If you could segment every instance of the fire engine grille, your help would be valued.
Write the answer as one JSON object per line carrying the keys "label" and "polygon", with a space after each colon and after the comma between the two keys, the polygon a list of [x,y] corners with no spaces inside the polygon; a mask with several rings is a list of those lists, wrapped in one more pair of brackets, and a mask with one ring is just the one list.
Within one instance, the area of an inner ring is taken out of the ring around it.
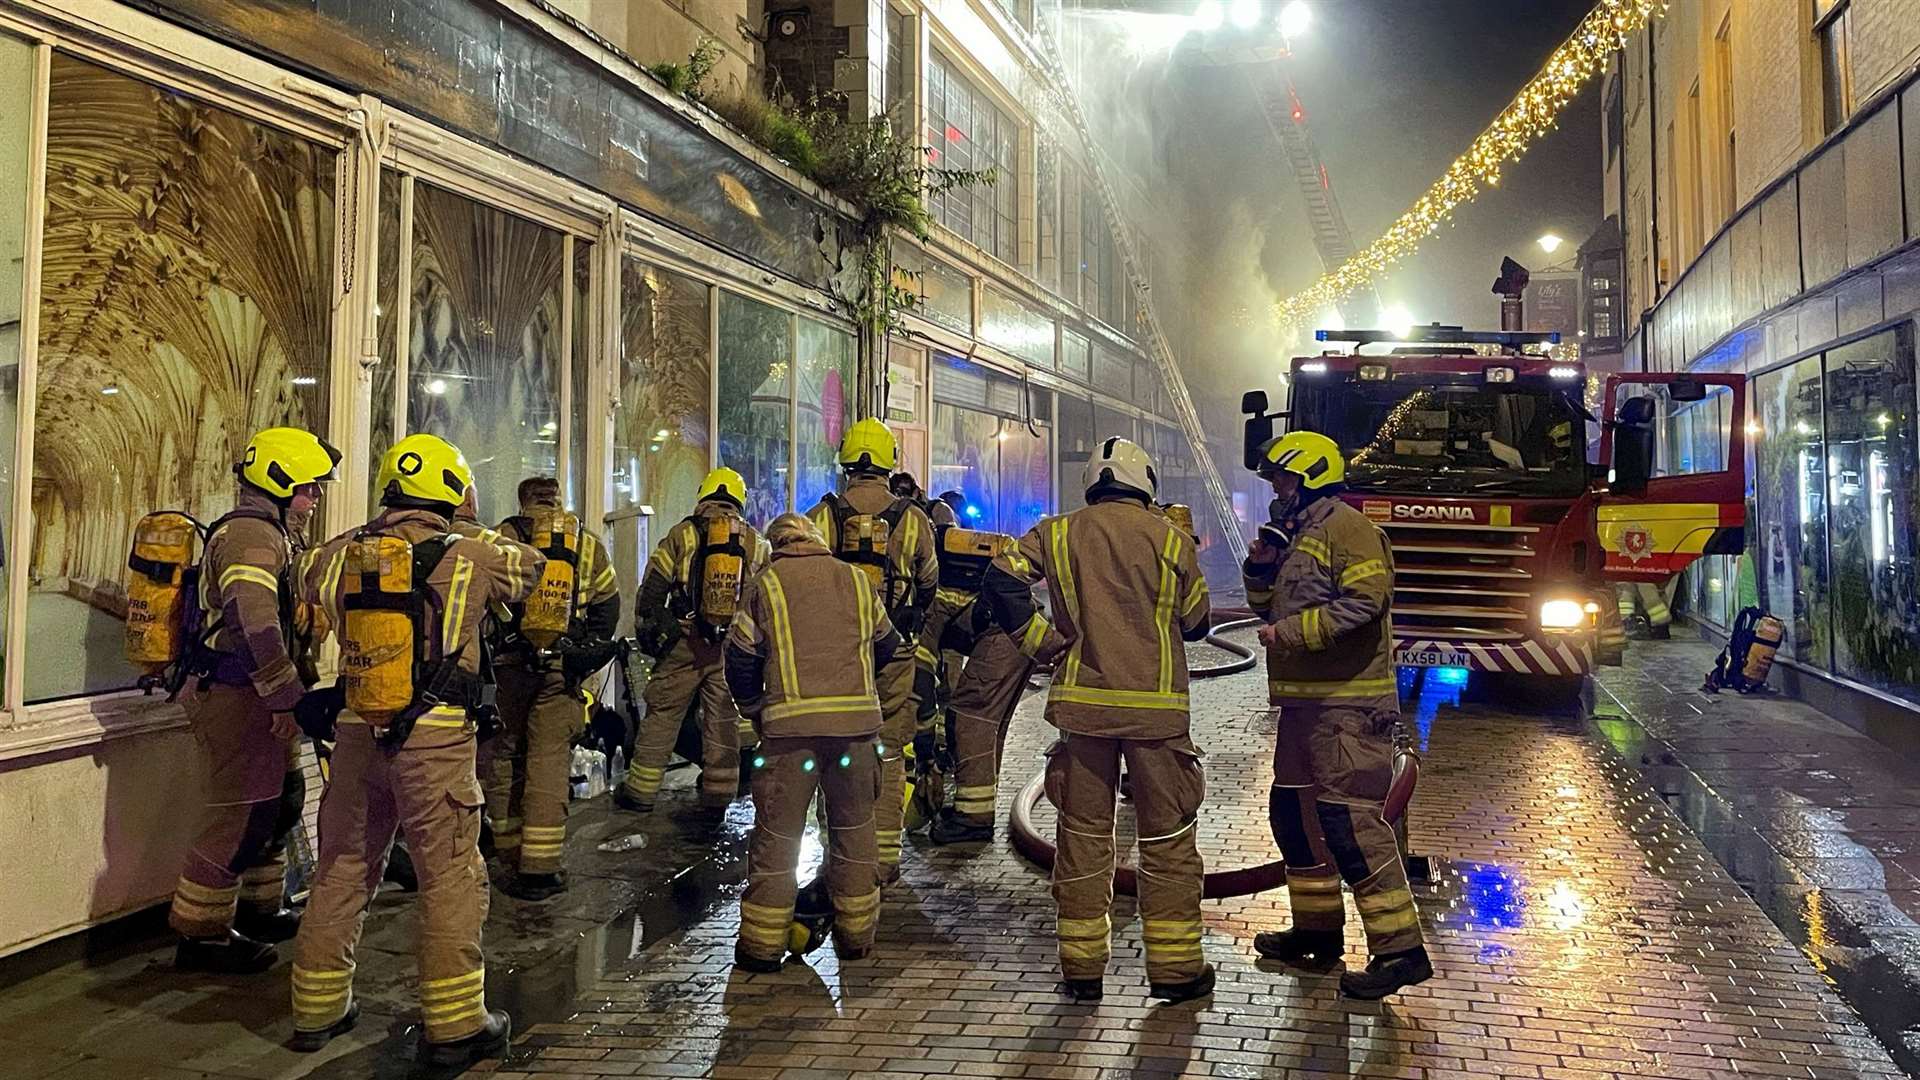
{"label": "fire engine grille", "polygon": [[1403,638],[1450,639],[1473,642],[1511,642],[1523,639],[1533,619],[1531,608],[1536,562],[1535,527],[1383,521],[1396,560],[1393,622],[1396,636]]}

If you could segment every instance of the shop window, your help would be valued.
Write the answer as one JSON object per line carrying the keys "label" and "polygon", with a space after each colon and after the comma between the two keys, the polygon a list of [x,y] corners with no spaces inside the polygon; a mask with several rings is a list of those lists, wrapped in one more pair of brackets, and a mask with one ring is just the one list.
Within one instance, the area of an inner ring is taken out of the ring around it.
{"label": "shop window", "polygon": [[415,182],[412,243],[408,431],[437,434],[461,449],[473,470],[481,520],[494,523],[517,511],[516,489],[522,478],[555,474],[559,461],[559,382],[563,369],[562,296],[567,280],[561,233],[422,182]]}
{"label": "shop window", "polygon": [[1786,623],[1787,635],[1781,654],[1813,666],[1827,668],[1831,655],[1831,605],[1827,574],[1827,503],[1822,380],[1819,357],[1813,357],[1756,377],[1753,383],[1759,429],[1752,439],[1755,450],[1755,522],[1748,530],[1749,549],[1754,553],[1762,606]]}
{"label": "shop window", "polygon": [[837,486],[839,441],[854,419],[856,400],[856,346],[852,333],[803,317],[798,324],[797,348],[798,370],[796,445],[797,464],[795,505],[804,511]]}
{"label": "shop window", "polygon": [[699,484],[709,467],[711,389],[711,290],[704,282],[623,257],[621,273],[621,353],[619,361],[619,403],[614,412],[614,442],[611,460],[613,487],[610,510],[652,505],[655,536],[692,512]]}
{"label": "shop window", "polygon": [[932,408],[930,490],[935,494],[956,489],[965,496],[964,523],[974,527],[997,531],[1000,479],[997,437],[1003,425],[1001,416],[936,400]]}
{"label": "shop window", "polygon": [[1069,329],[1063,331],[1060,368],[1063,373],[1085,382],[1092,380],[1092,342],[1085,336]]}
{"label": "shop window", "polygon": [[778,308],[727,292],[721,292],[719,313],[718,408],[720,463],[739,471],[747,484],[747,518],[760,527],[793,505],[789,496],[792,404],[793,316]]}
{"label": "shop window", "polygon": [[[21,350],[20,333],[29,139],[30,100],[33,93],[33,47],[0,34],[0,370],[17,373]],[[13,460],[17,406],[17,377],[0,379],[0,612],[7,596],[6,560],[9,547],[5,530],[10,529],[14,471]],[[0,629],[0,659],[5,657],[4,631]]]}
{"label": "shop window", "polygon": [[[379,456],[397,439],[396,416],[398,380],[399,328],[400,237],[402,228],[401,191],[403,181],[398,173],[384,168],[380,176],[378,212],[378,277],[373,315],[379,361],[371,373],[370,419],[370,453]],[[377,466],[368,469],[369,506],[377,506],[380,493],[377,489]]]}
{"label": "shop window", "polygon": [[571,328],[572,332],[569,373],[569,445],[566,459],[568,472],[567,499],[569,505],[578,511],[585,503],[581,483],[585,467],[588,428],[587,411],[591,344],[595,319],[591,298],[592,266],[594,249],[591,242],[576,238],[573,245],[572,279],[574,291]]}
{"label": "shop window", "polygon": [[[27,615],[36,654],[25,675],[26,700],[41,701],[128,687],[136,674],[121,660],[125,562],[131,525],[150,509],[179,508],[209,522],[233,505],[233,466],[253,431],[280,424],[326,432],[333,275],[335,151],[57,52],[52,59],[33,483],[32,590]],[[23,105],[0,122],[0,156],[13,161]],[[31,72],[25,50],[0,46],[0,72]]]}
{"label": "shop window", "polygon": [[1096,435],[1093,405],[1086,399],[1063,394],[1058,397],[1058,456],[1060,475],[1060,508],[1063,513],[1085,505],[1082,482],[1086,463],[1100,438]]}
{"label": "shop window", "polygon": [[1050,513],[1053,503],[1051,418],[1053,414],[1053,394],[1024,386],[1020,380],[953,356],[939,356],[933,364],[930,493],[959,489],[966,498],[965,521],[975,527],[1019,535]]}
{"label": "shop window", "polygon": [[1911,336],[1904,328],[1872,336],[1826,353],[1825,402],[1834,671],[1861,682],[1920,700],[1920,583],[1915,576],[1916,556],[1920,554],[1920,521],[1916,520],[1920,484],[1916,484],[1914,362]]}

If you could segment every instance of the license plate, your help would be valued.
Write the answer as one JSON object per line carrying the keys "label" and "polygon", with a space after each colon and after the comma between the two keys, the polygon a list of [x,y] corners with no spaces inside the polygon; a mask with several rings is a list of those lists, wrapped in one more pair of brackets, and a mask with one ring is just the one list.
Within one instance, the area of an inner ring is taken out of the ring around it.
{"label": "license plate", "polygon": [[1430,650],[1414,651],[1396,650],[1394,657],[1395,664],[1401,666],[1426,667],[1471,667],[1470,657],[1464,651],[1446,650]]}

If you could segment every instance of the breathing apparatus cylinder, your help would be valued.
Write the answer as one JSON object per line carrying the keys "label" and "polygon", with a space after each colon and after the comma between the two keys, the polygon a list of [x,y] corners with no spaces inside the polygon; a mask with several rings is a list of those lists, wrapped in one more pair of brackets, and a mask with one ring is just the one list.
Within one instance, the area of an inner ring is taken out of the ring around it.
{"label": "breathing apparatus cylinder", "polygon": [[521,633],[538,649],[549,649],[568,631],[572,622],[579,554],[580,526],[577,515],[557,507],[539,507],[531,515],[530,544],[547,558],[538,585],[525,602],[520,622]]}
{"label": "breathing apparatus cylinder", "polygon": [[743,522],[732,515],[716,514],[698,523],[701,538],[696,599],[694,614],[708,640],[718,640],[730,625],[737,610],[745,576],[746,554]]}
{"label": "breathing apparatus cylinder", "polygon": [[344,626],[340,638],[347,707],[374,727],[383,727],[415,699],[414,674],[421,608],[415,600],[413,547],[401,537],[368,535],[354,539],[346,549],[343,591]]}
{"label": "breathing apparatus cylinder", "polygon": [[173,510],[147,514],[136,524],[128,565],[131,572],[127,584],[128,610],[125,629],[125,653],[127,660],[155,672],[181,659],[186,647],[186,605],[199,600],[188,594],[199,528],[193,518]]}
{"label": "breathing apparatus cylinder", "polygon": [[1753,622],[1750,637],[1740,675],[1749,686],[1760,686],[1766,683],[1777,652],[1784,639],[1784,624],[1777,618],[1770,615],[1762,615]]}

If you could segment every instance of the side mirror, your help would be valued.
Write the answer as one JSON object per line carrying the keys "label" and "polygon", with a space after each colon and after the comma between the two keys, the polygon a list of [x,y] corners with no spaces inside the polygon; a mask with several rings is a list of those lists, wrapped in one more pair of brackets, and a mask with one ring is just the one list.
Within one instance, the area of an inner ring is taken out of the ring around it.
{"label": "side mirror", "polygon": [[1244,424],[1243,439],[1243,465],[1247,470],[1257,472],[1262,464],[1262,449],[1275,437],[1275,417],[1266,415],[1255,415],[1248,417]]}
{"label": "side mirror", "polygon": [[1269,403],[1265,390],[1253,390],[1243,393],[1240,407],[1243,414],[1254,416],[1265,413]]}
{"label": "side mirror", "polygon": [[1630,496],[1643,496],[1653,470],[1655,447],[1655,435],[1650,427],[1639,425],[1621,425],[1614,431],[1613,450],[1613,478],[1610,488],[1617,493]]}
{"label": "side mirror", "polygon": [[1667,385],[1668,398],[1673,401],[1690,403],[1704,400],[1707,396],[1707,387],[1704,383],[1690,379],[1676,379]]}

